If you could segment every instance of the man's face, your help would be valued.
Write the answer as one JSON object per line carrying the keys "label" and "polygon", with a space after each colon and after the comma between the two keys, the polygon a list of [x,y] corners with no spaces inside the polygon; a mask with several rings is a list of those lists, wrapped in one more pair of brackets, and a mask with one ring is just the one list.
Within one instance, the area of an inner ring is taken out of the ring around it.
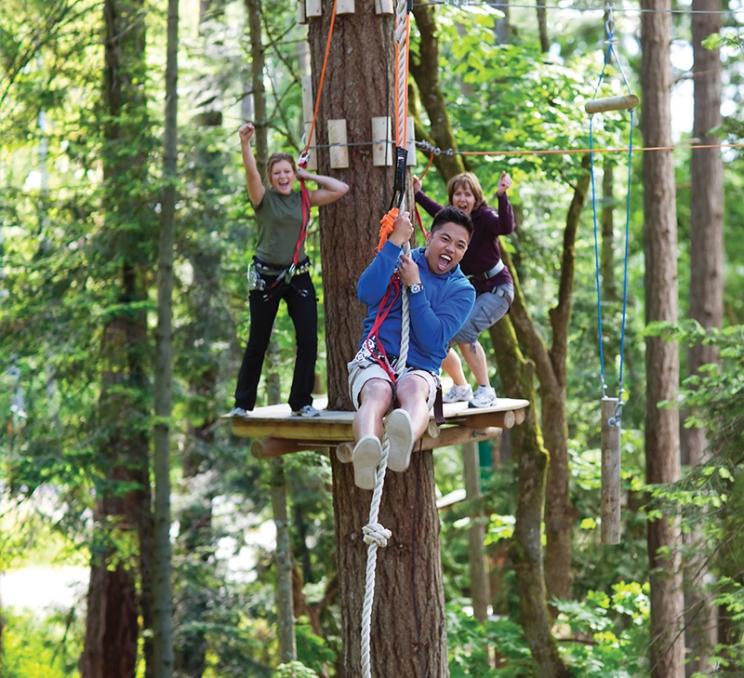
{"label": "man's face", "polygon": [[465,227],[452,222],[446,222],[435,231],[430,234],[425,254],[428,265],[431,271],[439,275],[447,274],[458,265],[466,251],[469,243],[470,235]]}

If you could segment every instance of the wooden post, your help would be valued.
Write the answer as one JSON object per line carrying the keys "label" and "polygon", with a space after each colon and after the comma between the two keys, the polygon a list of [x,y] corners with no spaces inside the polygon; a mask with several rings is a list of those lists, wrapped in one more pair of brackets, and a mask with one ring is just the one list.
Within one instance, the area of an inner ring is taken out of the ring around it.
{"label": "wooden post", "polygon": [[[333,119],[327,121],[328,136],[330,161],[331,168],[336,169],[349,167],[349,161],[347,141],[347,134],[346,119]],[[339,144],[337,147],[332,144]]]}
{"label": "wooden post", "polygon": [[[486,620],[488,615],[488,605],[490,597],[488,575],[483,545],[485,534],[485,529],[482,510],[479,506],[470,511],[469,544],[469,566],[471,595],[475,619],[482,622]],[[478,446],[476,442],[469,442],[462,445],[464,480],[467,501],[476,505],[481,496]]]}
{"label": "wooden post", "polygon": [[392,166],[394,154],[390,134],[390,117],[386,116],[372,118],[373,166]]}
{"label": "wooden post", "polygon": [[601,400],[601,540],[603,544],[611,545],[620,543],[620,493],[621,489],[620,476],[620,425],[611,425],[609,420],[615,416],[618,399],[604,396]]}

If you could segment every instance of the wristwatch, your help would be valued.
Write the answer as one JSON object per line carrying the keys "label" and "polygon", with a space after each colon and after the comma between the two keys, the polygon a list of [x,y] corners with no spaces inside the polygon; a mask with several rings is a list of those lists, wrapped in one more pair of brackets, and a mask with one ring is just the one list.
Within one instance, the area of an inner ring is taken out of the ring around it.
{"label": "wristwatch", "polygon": [[411,294],[417,294],[423,291],[423,284],[420,282],[416,283],[414,283],[409,286],[408,287],[408,292]]}

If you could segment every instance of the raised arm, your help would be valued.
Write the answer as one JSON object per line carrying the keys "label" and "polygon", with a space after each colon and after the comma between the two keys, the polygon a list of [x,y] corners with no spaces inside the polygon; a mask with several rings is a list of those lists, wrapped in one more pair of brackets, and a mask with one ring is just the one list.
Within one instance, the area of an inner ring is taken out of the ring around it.
{"label": "raised arm", "polygon": [[515,229],[515,221],[512,207],[508,199],[507,192],[513,183],[508,173],[502,171],[496,193],[498,202],[498,233],[505,235],[511,234]]}
{"label": "raised arm", "polygon": [[252,152],[250,143],[255,131],[254,125],[250,122],[242,125],[239,129],[239,135],[241,143],[242,158],[246,174],[246,184],[248,193],[252,204],[256,207],[262,202],[265,192],[265,188],[262,182],[257,166],[255,158]]}
{"label": "raised arm", "polygon": [[426,211],[429,216],[433,217],[442,209],[442,205],[441,205],[426,195],[423,191],[421,182],[418,177],[413,177],[412,184],[415,201]]}
{"label": "raised arm", "polygon": [[319,188],[309,192],[311,205],[316,206],[326,205],[335,202],[348,192],[349,186],[344,182],[335,178],[323,175],[315,175],[300,167],[297,171],[297,178],[300,179],[313,181],[318,184]]}

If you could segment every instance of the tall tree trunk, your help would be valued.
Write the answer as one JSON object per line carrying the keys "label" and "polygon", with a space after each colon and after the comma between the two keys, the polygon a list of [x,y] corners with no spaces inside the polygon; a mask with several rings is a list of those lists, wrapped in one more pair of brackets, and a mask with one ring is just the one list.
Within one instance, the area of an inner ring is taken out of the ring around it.
{"label": "tall tree trunk", "polygon": [[511,39],[510,13],[509,0],[503,0],[499,8],[503,12],[504,16],[502,18],[498,18],[495,23],[494,32],[497,44],[502,45],[508,44]]}
{"label": "tall tree trunk", "polygon": [[544,54],[548,52],[550,45],[547,26],[547,12],[544,0],[537,0],[536,9],[540,47],[541,52]]}
{"label": "tall tree trunk", "polygon": [[[372,612],[372,676],[398,675],[437,678],[448,675],[442,574],[439,555],[439,525],[435,502],[432,453],[416,453],[407,472],[387,475],[379,520],[394,532],[390,544],[378,554],[375,600]],[[336,175],[349,183],[360,200],[345,198],[320,210],[320,225],[328,365],[329,408],[351,410],[347,387],[347,362],[355,352],[361,329],[364,309],[355,296],[356,280],[374,255],[380,219],[388,207],[391,179],[389,169],[372,166],[372,147],[350,148],[348,170],[329,170],[327,150],[319,150],[319,172]],[[369,59],[370,54],[392,55],[392,18],[375,14],[374,3],[356,3],[356,13],[337,18],[319,119],[346,118],[349,139],[368,139],[372,116],[387,116],[386,101],[393,82],[390,59]],[[370,493],[355,488],[351,465],[343,465],[332,455],[333,491],[344,652],[343,663],[346,676],[360,675],[360,629],[367,550],[360,531],[368,520]],[[309,32],[315,91],[330,17],[326,13],[321,19],[310,19]],[[318,125],[318,143],[327,143],[324,125]],[[355,87],[356,96],[347,96],[348,88]]]}
{"label": "tall tree trunk", "polygon": [[462,450],[466,498],[473,508],[469,511],[470,521],[468,532],[468,544],[471,599],[475,618],[482,622],[488,618],[488,606],[490,597],[487,564],[484,551],[485,528],[480,481],[480,464],[478,446],[476,442],[462,444]]}
{"label": "tall tree trunk", "polygon": [[[690,316],[707,328],[721,328],[723,313],[723,207],[724,199],[722,158],[718,148],[692,150],[691,235],[690,251],[691,265],[689,297]],[[721,125],[721,63],[719,50],[706,49],[702,44],[705,38],[721,30],[720,0],[693,0],[693,10],[700,12],[692,16],[694,95],[693,137],[703,144],[715,144],[720,141],[714,130]],[[710,573],[704,562],[706,556],[703,537],[699,530],[693,530],[687,539],[692,557],[686,567],[685,608],[688,612],[686,639],[692,657],[685,668],[690,676],[693,672],[710,673],[715,669],[711,656],[717,642],[717,608],[704,588]],[[708,455],[708,443],[703,429],[683,428],[683,442],[688,464],[693,465],[702,463]],[[688,355],[688,369],[690,374],[696,373],[702,365],[719,361],[716,347],[699,344],[690,348]]]}
{"label": "tall tree trunk", "polygon": [[[671,150],[643,154],[645,233],[645,290],[647,322],[677,320],[677,237],[674,172]],[[650,653],[651,675],[656,678],[676,678],[684,674],[684,638],[682,630],[683,612],[681,565],[678,551],[680,536],[678,515],[666,510],[663,518],[648,521],[648,550],[651,575],[651,640]],[[675,406],[660,408],[660,402],[675,403],[678,395],[679,364],[677,343],[658,337],[649,337],[646,341],[646,376],[647,380],[645,441],[646,461],[646,482],[654,486],[676,482],[680,475],[679,416]],[[671,101],[672,74],[670,60],[671,28],[671,3],[667,0],[642,0],[641,33],[642,59],[642,129],[645,146],[671,146]]]}
{"label": "tall tree trunk", "polygon": [[173,274],[177,166],[178,41],[178,0],[169,0],[167,24],[166,93],[163,172],[164,185],[160,218],[160,235],[158,255],[158,322],[156,334],[155,393],[155,408],[156,422],[154,432],[155,451],[154,458],[155,498],[154,521],[154,656],[155,674],[160,678],[172,675],[174,666],[172,626],[171,554],[170,537],[171,517],[170,494],[170,428],[172,384],[172,318]]}
{"label": "tall tree trunk", "polygon": [[[438,65],[438,41],[433,7],[423,4],[415,6],[413,13],[420,38],[420,54],[411,53],[409,67],[411,73],[415,79],[421,101],[430,120],[430,130],[424,130],[420,125],[416,130],[417,138],[428,138],[435,145],[443,149],[456,149],[456,142],[449,121],[446,104],[439,82],[438,70],[431,65]],[[434,164],[443,177],[450,177],[465,170],[465,166],[461,155],[434,155]]]}
{"label": "tall tree trunk", "polygon": [[[539,424],[534,405],[528,409],[526,420],[513,430],[513,443],[517,466],[517,481],[518,485],[515,530],[510,553],[516,571],[520,596],[520,606],[522,627],[540,676],[548,678],[567,678],[570,674],[558,652],[557,645],[551,633],[551,621],[547,605],[541,541],[548,454],[542,443]],[[532,403],[538,402],[534,382],[534,365],[521,353],[510,317],[506,317],[491,327],[490,334],[497,359],[500,376],[507,397],[527,398]]]}
{"label": "tall tree trunk", "polygon": [[[142,0],[104,0],[105,37],[104,103],[108,118],[104,128],[103,174],[104,182],[104,225],[99,244],[99,262],[111,262],[110,317],[103,331],[101,352],[102,368],[98,429],[104,432],[99,442],[102,481],[98,490],[95,514],[98,536],[93,551],[88,597],[85,642],[80,668],[84,678],[115,678],[134,675],[137,653],[138,617],[141,612],[144,628],[152,628],[152,520],[149,481],[146,388],[144,357],[148,354],[146,316],[140,309],[146,297],[143,279],[152,230],[146,199],[140,193],[146,186],[146,105],[141,85],[145,75],[145,9]],[[122,539],[129,541],[140,562],[133,563],[117,556],[116,545]],[[152,665],[151,641],[145,639],[145,655],[148,671]],[[140,598],[137,594],[137,564],[140,571]],[[139,231],[131,232],[134,223]]]}

